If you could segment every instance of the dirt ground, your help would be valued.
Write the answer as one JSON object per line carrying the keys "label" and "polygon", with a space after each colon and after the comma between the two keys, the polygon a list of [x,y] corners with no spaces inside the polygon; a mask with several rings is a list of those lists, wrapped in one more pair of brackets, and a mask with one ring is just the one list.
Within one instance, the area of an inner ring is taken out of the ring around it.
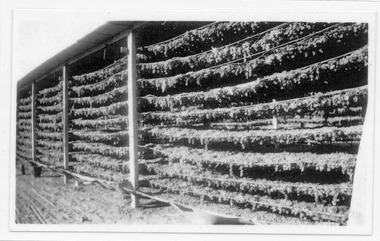
{"label": "dirt ground", "polygon": [[[35,178],[27,167],[26,174],[22,176],[20,168],[17,168],[16,185],[16,223],[25,224],[143,224],[177,224],[181,225],[192,224],[210,224],[204,216],[199,216],[194,213],[182,212],[168,204],[149,199],[140,199],[140,208],[134,210],[130,205],[131,199],[129,194],[123,194],[119,191],[106,189],[96,185],[75,185],[75,179],[69,179],[68,184],[64,184],[63,177],[59,174],[44,168],[40,177]],[[297,217],[285,216],[274,213],[246,208],[241,208],[207,201],[201,202],[198,197],[185,196],[147,187],[140,187],[140,191],[155,197],[173,201],[204,210],[250,219],[257,224],[267,224],[336,225],[336,223],[324,222],[316,222],[309,220],[302,220]]]}
{"label": "dirt ground", "polygon": [[31,175],[31,171],[26,168],[26,175],[22,175],[18,167],[16,181],[16,223],[27,224],[89,224],[170,224],[189,224],[190,222],[186,216],[172,206],[152,200],[146,199],[140,199],[141,208],[133,210],[130,206],[130,196],[123,196],[121,192],[113,190],[109,190],[95,185],[86,185],[76,186],[73,179],[69,180],[68,186],[63,183],[63,178],[57,173],[44,169],[40,177],[36,178]]}

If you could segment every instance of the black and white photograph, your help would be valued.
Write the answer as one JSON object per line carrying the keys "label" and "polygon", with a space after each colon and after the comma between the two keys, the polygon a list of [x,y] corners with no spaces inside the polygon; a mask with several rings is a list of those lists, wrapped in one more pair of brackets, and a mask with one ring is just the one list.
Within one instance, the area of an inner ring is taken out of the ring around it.
{"label": "black and white photograph", "polygon": [[36,9],[12,9],[12,87],[11,124],[9,224],[11,232],[77,232],[234,233],[371,235],[373,226],[375,146],[375,67],[377,24],[376,11],[361,15],[349,11],[321,12],[309,10],[298,14],[275,14],[269,11],[193,12],[167,11],[99,11]]}

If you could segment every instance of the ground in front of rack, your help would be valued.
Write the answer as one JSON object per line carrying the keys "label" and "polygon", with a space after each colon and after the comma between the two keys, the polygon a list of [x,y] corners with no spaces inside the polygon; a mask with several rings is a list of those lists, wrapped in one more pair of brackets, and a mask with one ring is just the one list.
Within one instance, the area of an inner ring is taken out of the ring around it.
{"label": "ground in front of rack", "polygon": [[16,179],[16,223],[25,224],[132,224],[189,224],[190,222],[182,213],[173,207],[167,205],[150,199],[140,199],[141,208],[133,210],[130,206],[130,197],[128,196],[123,199],[123,195],[118,191],[108,190],[96,185],[76,185],[75,180],[71,179],[66,186],[63,182],[63,178],[57,173],[44,169],[40,178],[34,178],[30,169],[26,168],[26,175],[22,175],[21,168],[18,168]]}
{"label": "ground in front of rack", "polygon": [[[16,223],[25,224],[143,224],[174,224],[178,225],[187,224],[205,224],[205,220],[199,220],[199,217],[190,213],[184,213],[173,207],[167,204],[148,199],[140,199],[140,208],[134,210],[130,206],[130,195],[121,193],[119,190],[109,190],[96,185],[84,185],[71,178],[66,186],[63,182],[63,177],[59,174],[43,168],[41,177],[35,178],[32,174],[31,169],[25,168],[26,175],[22,175],[21,167],[17,169],[16,184]],[[297,217],[285,216],[258,210],[253,211],[248,208],[240,208],[233,206],[211,202],[206,200],[201,202],[199,198],[186,195],[174,194],[165,191],[147,187],[141,187],[139,190],[152,196],[181,203],[199,209],[250,219],[259,224],[279,224],[312,225],[337,225],[336,223],[326,222],[315,222],[307,220],[302,220]]]}

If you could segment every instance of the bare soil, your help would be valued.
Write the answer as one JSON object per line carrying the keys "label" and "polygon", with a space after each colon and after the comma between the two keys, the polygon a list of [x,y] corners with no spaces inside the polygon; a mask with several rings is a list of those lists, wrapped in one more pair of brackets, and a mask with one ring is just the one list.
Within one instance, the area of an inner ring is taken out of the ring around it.
{"label": "bare soil", "polygon": [[63,178],[60,174],[44,169],[40,177],[36,178],[31,175],[31,170],[26,167],[26,175],[22,175],[18,167],[16,179],[16,223],[27,224],[124,224],[189,224],[190,222],[180,211],[169,205],[148,199],[140,199],[140,209],[132,209],[130,205],[131,200],[129,195],[124,195],[118,191],[110,190],[94,185],[87,185],[75,186],[75,180],[70,179],[67,185],[63,183]]}
{"label": "bare soil", "polygon": [[[182,212],[168,204],[149,199],[140,199],[140,208],[134,209],[130,207],[131,199],[130,195],[116,190],[111,190],[95,185],[76,185],[75,179],[69,179],[68,184],[64,184],[63,178],[60,174],[44,168],[40,177],[33,177],[30,169],[26,168],[25,176],[21,174],[21,169],[17,167],[16,184],[16,223],[25,224],[143,224],[208,224],[204,217],[191,213]],[[216,203],[205,200],[201,202],[199,198],[190,196],[185,196],[147,187],[141,187],[140,191],[156,197],[177,202],[197,208],[253,220],[256,224],[269,224],[324,225],[337,225],[336,223],[324,222],[315,222],[311,220],[303,220],[297,217],[286,216],[261,210],[252,210],[248,208],[231,206],[227,204]]]}

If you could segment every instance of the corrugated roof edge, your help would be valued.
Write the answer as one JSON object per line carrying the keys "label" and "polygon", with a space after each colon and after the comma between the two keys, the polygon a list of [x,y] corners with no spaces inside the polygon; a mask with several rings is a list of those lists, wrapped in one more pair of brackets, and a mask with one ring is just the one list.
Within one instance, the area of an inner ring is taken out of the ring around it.
{"label": "corrugated roof edge", "polygon": [[[132,28],[133,30],[143,25],[146,22],[130,21],[110,21],[102,25],[73,44],[55,55],[44,62],[36,68],[27,74],[17,82],[17,88],[18,90],[29,85],[34,81],[42,78],[49,73],[51,73],[60,68],[65,64],[71,62],[71,60],[78,59],[85,57],[84,53],[98,46],[102,47],[102,46],[118,40],[114,37],[123,32],[128,31]],[[96,36],[97,42],[92,41]],[[119,37],[121,38],[124,36],[120,35]],[[79,56],[84,55],[81,57]]]}

